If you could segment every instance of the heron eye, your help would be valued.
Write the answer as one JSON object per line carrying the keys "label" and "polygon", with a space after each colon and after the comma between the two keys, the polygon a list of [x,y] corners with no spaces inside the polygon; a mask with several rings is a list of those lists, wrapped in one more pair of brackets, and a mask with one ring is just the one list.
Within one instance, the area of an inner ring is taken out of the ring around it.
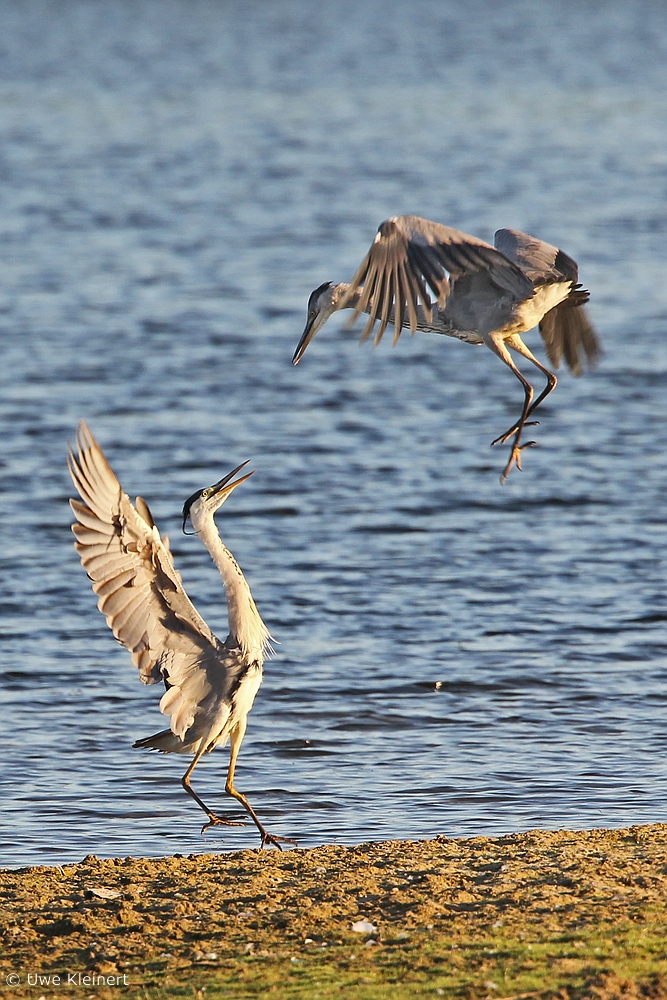
{"label": "heron eye", "polygon": [[206,500],[210,496],[211,490],[209,489],[205,489],[202,493],[202,499]]}

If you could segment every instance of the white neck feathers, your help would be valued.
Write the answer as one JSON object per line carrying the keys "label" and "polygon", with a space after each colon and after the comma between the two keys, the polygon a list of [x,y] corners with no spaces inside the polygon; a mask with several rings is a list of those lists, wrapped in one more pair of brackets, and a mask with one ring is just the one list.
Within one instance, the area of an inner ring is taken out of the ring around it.
{"label": "white neck feathers", "polygon": [[248,658],[262,662],[266,654],[271,650],[270,635],[259,614],[246,579],[234,557],[224,544],[211,517],[210,521],[199,528],[197,533],[208,550],[222,577],[225,586],[228,608],[230,642],[237,645]]}

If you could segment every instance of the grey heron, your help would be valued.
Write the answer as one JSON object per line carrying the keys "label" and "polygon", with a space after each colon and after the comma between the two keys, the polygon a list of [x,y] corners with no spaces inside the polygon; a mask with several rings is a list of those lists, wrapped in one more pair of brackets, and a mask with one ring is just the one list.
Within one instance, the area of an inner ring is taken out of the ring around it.
{"label": "grey heron", "polygon": [[209,817],[201,832],[213,825],[245,825],[214,813],[191,787],[190,777],[201,756],[230,741],[230,757],[225,792],[241,803],[259,830],[262,847],[296,841],[268,833],[245,796],[234,787],[235,768],[250,711],[262,679],[263,661],[270,649],[270,635],[260,616],[241,568],[221,540],[213,515],[237,487],[254,473],[234,478],[248,463],[243,463],[212,486],[196,491],[183,506],[183,531],[188,520],[210,554],[221,575],[227,596],[229,634],[223,643],[215,636],[189,599],[173,561],[167,536],[161,536],[145,501],[139,496],[133,506],[87,425],[82,420],[76,431],[76,455],[70,445],[67,465],[82,502],[69,500],[77,522],[72,525],[76,549],[98,597],[98,606],[117,640],[128,649],[145,685],[164,681],[166,689],[160,701],[160,712],[170,717],[170,728],[136,742],[133,746],[194,756],[181,781],[184,788]]}
{"label": "grey heron", "polygon": [[[559,248],[514,229],[501,229],[495,233],[494,246],[458,230],[415,216],[396,216],[382,223],[366,257],[349,284],[325,282],[310,294],[306,326],[294,354],[293,362],[296,366],[314,336],[334,311],[349,308],[355,310],[351,322],[361,313],[370,314],[361,339],[366,340],[379,320],[373,343],[378,344],[390,322],[394,327],[394,344],[404,328],[442,334],[476,345],[486,344],[512,371],[524,388],[524,404],[518,421],[492,442],[492,446],[513,438],[510,457],[500,479],[503,484],[514,464],[521,469],[521,451],[536,442],[520,443],[524,428],[537,422],[527,420],[558,383],[555,374],[537,360],[520,336],[538,324],[550,363],[557,369],[563,356],[574,375],[581,374],[584,357],[592,365],[601,353],[598,339],[583,307],[590,295],[578,282],[578,267],[574,260]],[[545,387],[535,400],[533,387],[515,364],[508,348],[532,362],[548,380]],[[438,300],[433,305],[430,293]]]}

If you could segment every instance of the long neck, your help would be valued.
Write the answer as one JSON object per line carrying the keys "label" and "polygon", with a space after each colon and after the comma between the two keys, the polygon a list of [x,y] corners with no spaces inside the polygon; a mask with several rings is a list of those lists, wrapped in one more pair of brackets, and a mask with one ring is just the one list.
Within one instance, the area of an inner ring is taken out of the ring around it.
{"label": "long neck", "polygon": [[259,614],[247,582],[236,560],[223,543],[212,518],[209,522],[200,528],[197,533],[209,552],[221,575],[225,586],[228,608],[230,638],[249,658],[262,662],[265,654],[270,648],[270,635]]}

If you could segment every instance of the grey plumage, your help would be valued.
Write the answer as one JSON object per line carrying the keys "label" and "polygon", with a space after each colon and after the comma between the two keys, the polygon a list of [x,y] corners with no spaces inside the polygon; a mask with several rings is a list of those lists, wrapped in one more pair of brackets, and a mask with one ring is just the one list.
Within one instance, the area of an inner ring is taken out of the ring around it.
{"label": "grey plumage", "polygon": [[516,230],[502,229],[495,233],[494,241],[495,247],[520,267],[525,275],[533,282],[534,288],[567,282],[571,285],[569,292],[560,303],[545,313],[539,323],[539,328],[550,363],[558,370],[563,356],[574,376],[581,375],[587,362],[590,366],[598,360],[600,353],[599,341],[583,307],[589,300],[591,294],[578,283],[578,267],[575,261],[563,251],[547,243]]}
{"label": "grey plumage", "polygon": [[[520,419],[492,444],[513,440],[510,457],[501,477],[503,483],[515,463],[520,469],[521,451],[535,442],[521,443],[521,435],[529,417],[556,385],[556,376],[532,355],[520,335],[538,324],[551,364],[557,368],[563,356],[575,375],[580,374],[586,362],[593,365],[600,353],[599,341],[583,307],[590,295],[578,282],[578,266],[566,253],[543,241],[516,230],[502,229],[495,234],[494,246],[462,232],[415,216],[398,216],[383,222],[369,251],[349,284],[321,284],[309,298],[307,323],[292,360],[297,364],[313,337],[334,311],[349,308],[354,310],[353,321],[361,312],[369,315],[361,340],[368,338],[377,323],[374,341],[377,345],[389,324],[394,324],[394,343],[405,328],[443,334],[473,344],[485,344],[511,369],[524,388],[524,403]],[[545,375],[548,384],[535,401],[533,388],[514,363],[508,347],[529,360]]]}
{"label": "grey plumage", "polygon": [[76,538],[75,547],[92,582],[98,605],[114,635],[128,650],[144,684],[164,683],[166,689],[160,703],[161,712],[170,717],[170,728],[136,742],[133,746],[194,755],[193,761],[182,779],[183,786],[204,810],[209,820],[202,830],[217,824],[244,825],[214,814],[192,789],[189,778],[201,755],[230,740],[230,760],[225,791],[242,804],[260,831],[263,846],[287,840],[267,833],[245,796],[234,788],[234,772],[249,713],[262,678],[263,661],[270,648],[270,636],[258,612],[247,583],[235,559],[222,542],[214,522],[214,514],[234,489],[253,473],[234,479],[246,462],[211,487],[197,492],[186,503],[182,516],[190,521],[221,572],[227,595],[229,634],[223,643],[216,637],[189,599],[173,561],[166,536],[161,536],[145,501],[139,496],[133,506],[85,422],[81,422],[76,433],[76,452],[69,448],[68,465],[72,479],[83,501],[69,500],[77,522],[71,526]]}

